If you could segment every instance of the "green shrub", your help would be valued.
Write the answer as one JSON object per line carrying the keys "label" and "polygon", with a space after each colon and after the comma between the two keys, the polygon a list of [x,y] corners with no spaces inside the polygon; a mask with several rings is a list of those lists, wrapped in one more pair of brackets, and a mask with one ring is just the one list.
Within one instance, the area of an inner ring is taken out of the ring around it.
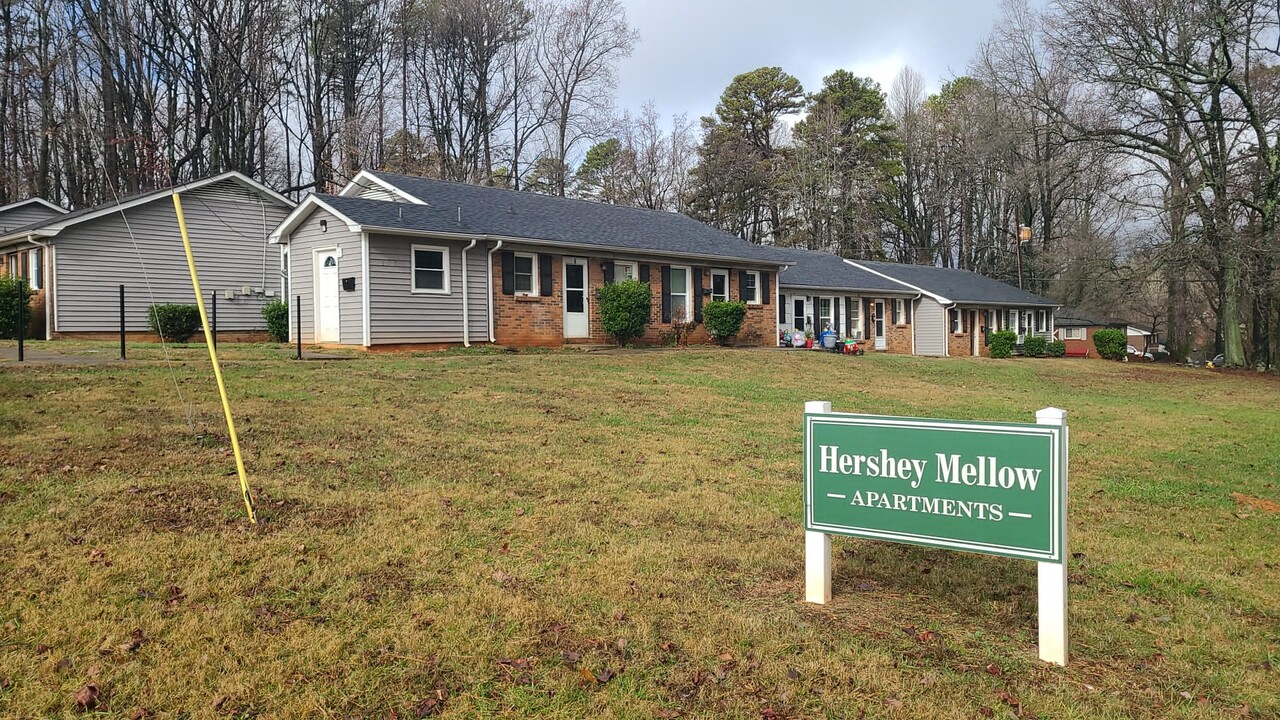
{"label": "green shrub", "polygon": [[704,305],[703,309],[704,325],[709,335],[718,342],[722,344],[728,344],[740,332],[746,317],[747,307],[744,302],[722,301],[711,301]]}
{"label": "green shrub", "polygon": [[191,304],[156,304],[150,306],[148,310],[148,323],[151,331],[161,336],[164,341],[168,342],[185,343],[201,328],[201,320],[198,306]]}
{"label": "green shrub", "polygon": [[281,343],[288,342],[289,336],[289,304],[278,298],[264,305],[262,309],[262,314],[267,324],[267,329],[270,336],[275,342]]}
{"label": "green shrub", "polygon": [[995,332],[990,334],[989,344],[991,357],[996,358],[1008,358],[1012,356],[1017,339],[1016,333],[1012,330],[1006,330]]}
{"label": "green shrub", "polygon": [[1049,343],[1046,347],[1046,352],[1049,357],[1057,357],[1055,358],[1065,357],[1066,349],[1065,342],[1058,340]]}
{"label": "green shrub", "polygon": [[1126,359],[1128,340],[1124,330],[1116,328],[1107,328],[1096,331],[1093,336],[1094,345],[1099,354],[1106,359],[1121,360]]}
{"label": "green shrub", "polygon": [[1044,357],[1046,353],[1047,345],[1046,337],[1033,335],[1026,338],[1024,342],[1023,349],[1024,355],[1031,357]]}
{"label": "green shrub", "polygon": [[602,325],[605,332],[621,345],[626,345],[643,336],[649,324],[651,313],[651,291],[649,283],[632,280],[624,280],[607,284],[597,291]]}
{"label": "green shrub", "polygon": [[[25,321],[26,335],[30,336],[31,329],[30,292],[26,287],[26,281],[20,278],[12,278],[5,276],[0,276],[0,338],[13,339],[17,337],[21,316],[25,312]],[[26,292],[25,299],[27,300],[25,307],[19,300],[19,291]]]}

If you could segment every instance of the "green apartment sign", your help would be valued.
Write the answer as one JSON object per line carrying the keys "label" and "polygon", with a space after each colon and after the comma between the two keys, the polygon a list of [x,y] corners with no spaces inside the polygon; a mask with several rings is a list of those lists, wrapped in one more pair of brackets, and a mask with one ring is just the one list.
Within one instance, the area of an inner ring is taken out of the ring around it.
{"label": "green apartment sign", "polygon": [[829,413],[806,413],[804,420],[804,479],[805,529],[812,532],[869,538],[1034,560],[1044,563],[1063,563],[1065,540],[1065,468],[1067,448],[1066,425],[975,422]]}

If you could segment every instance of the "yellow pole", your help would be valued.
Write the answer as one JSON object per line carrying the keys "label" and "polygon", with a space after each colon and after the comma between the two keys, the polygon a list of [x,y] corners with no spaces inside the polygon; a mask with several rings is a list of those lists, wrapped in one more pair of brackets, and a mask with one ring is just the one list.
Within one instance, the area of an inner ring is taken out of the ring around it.
{"label": "yellow pole", "polygon": [[215,376],[224,412],[246,509],[251,523],[256,523],[256,514],[253,507],[249,486],[223,377],[217,355],[198,277],[196,267],[179,194],[174,192],[172,197],[194,291]]}

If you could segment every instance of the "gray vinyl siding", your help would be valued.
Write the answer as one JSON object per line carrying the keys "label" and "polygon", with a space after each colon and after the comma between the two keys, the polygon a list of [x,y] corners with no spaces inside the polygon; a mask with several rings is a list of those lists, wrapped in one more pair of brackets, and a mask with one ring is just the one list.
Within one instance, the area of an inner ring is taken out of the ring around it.
{"label": "gray vinyl siding", "polygon": [[[57,332],[111,332],[119,329],[118,286],[126,285],[126,330],[148,331],[147,307],[153,303],[195,303],[195,297],[171,198],[165,195],[155,200],[123,211],[68,227],[53,239],[55,250],[54,287],[55,323]],[[246,331],[266,329],[260,308],[272,298],[256,292],[257,288],[280,295],[279,248],[267,243],[267,235],[284,219],[290,208],[256,194],[229,179],[182,194],[184,213],[205,301],[213,291],[219,292],[217,325],[220,331]],[[235,293],[231,300],[222,295],[227,289]],[[252,290],[247,296],[241,292],[246,285]]]}
{"label": "gray vinyl siding", "polygon": [[0,213],[0,232],[16,229],[63,214],[37,203],[32,203]]}
{"label": "gray vinyl siding", "polygon": [[945,356],[947,352],[947,340],[946,313],[944,308],[934,299],[927,297],[922,297],[916,306],[914,318],[915,350],[917,355],[930,356]]}
{"label": "gray vinyl siding", "polygon": [[[421,238],[374,234],[369,237],[370,309],[371,344],[416,343],[463,343],[462,320],[462,251],[469,243]],[[488,281],[486,269],[488,246],[478,244],[467,253],[469,330],[471,342],[488,342]],[[412,293],[411,248],[414,244],[449,248],[449,294]]]}
{"label": "gray vinyl siding", "polygon": [[[338,260],[338,279],[352,277],[356,279],[354,291],[339,290],[339,343],[346,345],[363,345],[363,307],[362,234],[348,230],[346,223],[324,210],[316,208],[307,219],[292,232],[288,240],[292,303],[300,301],[302,320],[302,341],[314,343],[315,309],[314,278],[315,266],[315,251],[337,248],[342,251]],[[296,317],[297,309],[291,304],[291,319]],[[321,220],[327,221],[327,231],[320,229]]]}

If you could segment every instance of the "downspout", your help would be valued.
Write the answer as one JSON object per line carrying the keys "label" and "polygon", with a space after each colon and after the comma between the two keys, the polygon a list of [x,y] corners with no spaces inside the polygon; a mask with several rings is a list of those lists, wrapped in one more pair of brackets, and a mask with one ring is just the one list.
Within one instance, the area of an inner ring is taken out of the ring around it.
{"label": "downspout", "polygon": [[775,347],[782,347],[782,330],[778,326],[777,318],[778,314],[782,309],[780,306],[780,300],[781,294],[780,290],[781,280],[781,274],[792,266],[786,265],[781,265],[776,273],[773,285],[774,293],[774,309],[775,339]]}
{"label": "downspout", "polygon": [[51,265],[51,249],[49,245],[35,240],[35,236],[31,234],[27,238],[30,243],[42,248],[41,263],[46,266],[42,270],[44,282],[41,289],[45,292],[44,299],[46,340],[52,340],[52,294],[50,290],[52,279],[49,269]]}
{"label": "downspout", "polygon": [[[944,346],[944,357],[950,357],[950,343],[953,334],[951,328],[950,311],[954,309],[958,309],[958,302],[953,302],[944,308],[944,337],[945,341]],[[962,317],[962,328],[964,321]]]}
{"label": "downspout", "polygon": [[463,337],[464,347],[470,348],[469,333],[469,310],[468,281],[469,270],[467,264],[467,252],[475,247],[478,242],[478,238],[473,238],[468,246],[462,249],[461,254],[462,284],[462,311]]}
{"label": "downspout", "polygon": [[487,295],[488,309],[488,324],[489,342],[495,343],[496,339],[494,323],[494,296],[493,287],[493,255],[503,247],[503,240],[498,240],[496,245],[488,252],[487,269],[487,275],[488,291]]}

